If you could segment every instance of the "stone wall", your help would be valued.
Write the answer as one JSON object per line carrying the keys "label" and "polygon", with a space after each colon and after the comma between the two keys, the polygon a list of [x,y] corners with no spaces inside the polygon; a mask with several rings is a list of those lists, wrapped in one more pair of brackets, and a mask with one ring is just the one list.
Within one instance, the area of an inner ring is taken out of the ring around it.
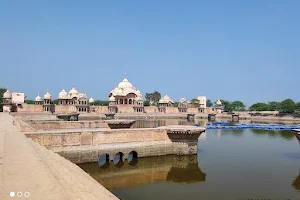
{"label": "stone wall", "polygon": [[43,105],[28,104],[24,103],[22,104],[20,105],[22,106],[17,106],[17,112],[41,112],[39,113],[44,112],[43,109]]}
{"label": "stone wall", "polygon": [[125,160],[131,151],[136,151],[140,157],[145,157],[172,154],[173,152],[172,143],[169,139],[167,134],[166,129],[156,129],[150,128],[148,129],[115,129],[117,130],[108,129],[97,131],[59,131],[44,133],[26,133],[25,135],[29,138],[38,143],[76,163],[80,163],[98,161],[99,156],[105,153],[107,153],[112,160],[116,154],[120,152],[124,153],[124,158]]}
{"label": "stone wall", "polygon": [[20,132],[34,132],[37,131],[33,128],[27,123],[20,119],[16,119],[16,117],[13,121],[13,125],[14,123],[18,128]]}
{"label": "stone wall", "polygon": [[94,128],[108,128],[108,126],[106,122],[101,120],[96,120],[98,121],[27,121],[28,124],[32,127],[37,130],[52,130],[67,129],[71,129]]}
{"label": "stone wall", "polygon": [[55,105],[55,112],[58,113],[66,113],[77,112],[76,106],[72,105]]}
{"label": "stone wall", "polygon": [[15,112],[11,113],[12,116],[18,119],[23,119],[32,120],[36,119],[43,120],[57,120],[57,119],[56,115],[47,113],[30,113],[18,112]]}
{"label": "stone wall", "polygon": [[145,106],[144,109],[146,113],[157,113],[158,112],[158,108],[155,106]]}

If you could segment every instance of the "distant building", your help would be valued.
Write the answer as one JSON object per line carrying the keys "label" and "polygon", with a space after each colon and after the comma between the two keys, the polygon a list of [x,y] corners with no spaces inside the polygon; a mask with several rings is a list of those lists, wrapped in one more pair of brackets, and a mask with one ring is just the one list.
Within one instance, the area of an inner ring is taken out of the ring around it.
{"label": "distant building", "polygon": [[[71,87],[73,88],[68,92],[67,92],[63,89],[58,95],[58,105],[71,105],[76,107],[76,111],[79,112],[89,112],[90,110],[90,104],[94,104],[94,99],[92,98],[91,97],[89,101],[85,93],[81,93],[76,90],[75,87]],[[52,101],[52,95],[51,95],[48,90],[45,94],[43,99],[38,95],[35,99],[35,104],[38,105],[43,105],[43,108],[44,112],[55,112],[55,106]]]}
{"label": "distant building", "polygon": [[25,94],[23,93],[19,93],[15,92],[11,93],[8,89],[3,95],[3,103],[2,101],[3,110],[4,112],[8,112],[13,111],[13,112],[17,111],[17,107],[22,105],[24,103],[25,99]]}
{"label": "distant building", "polygon": [[187,112],[188,106],[188,101],[187,103],[186,98],[180,98],[178,105],[178,111],[181,112]]}
{"label": "distant building", "polygon": [[224,110],[224,104],[223,106],[221,100],[217,100],[215,107],[216,112],[218,113],[222,113]]}
{"label": "distant building", "polygon": [[123,81],[120,82],[117,86],[117,87],[112,90],[109,94],[109,112],[113,112],[115,113],[122,109],[123,110],[127,108],[133,108],[134,112],[144,112],[144,108],[142,95],[140,91],[133,86],[128,80],[126,77],[126,73]]}
{"label": "distant building", "polygon": [[197,99],[199,102],[199,112],[201,113],[205,113],[206,107],[206,103],[207,99],[206,96],[198,96]]}
{"label": "distant building", "polygon": [[164,112],[165,114],[166,110],[166,107],[172,107],[174,106],[174,102],[167,94],[159,100],[158,104],[158,108],[159,112]]}

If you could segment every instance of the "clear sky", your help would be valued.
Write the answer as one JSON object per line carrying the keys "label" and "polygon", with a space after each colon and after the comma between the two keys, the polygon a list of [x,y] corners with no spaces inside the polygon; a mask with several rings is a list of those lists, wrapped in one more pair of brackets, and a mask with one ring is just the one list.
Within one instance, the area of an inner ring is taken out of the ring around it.
{"label": "clear sky", "polygon": [[181,97],[191,98],[203,95],[214,101],[219,98],[231,101],[240,100],[249,105],[257,101],[282,100],[288,98],[300,101],[299,83],[300,61],[300,1],[267,0],[235,1],[199,1],[154,0],[144,1],[137,0],[119,1],[78,1],[72,0],[32,1],[0,0],[0,62],[1,70],[0,87],[8,86],[11,91],[23,92],[32,100],[39,92],[42,96],[48,88],[55,99],[62,88],[69,91],[74,83],[79,92],[87,92],[88,97],[96,99],[106,99],[109,93],[124,77],[125,71],[129,81],[144,94],[157,90],[163,95],[167,93],[175,102]]}

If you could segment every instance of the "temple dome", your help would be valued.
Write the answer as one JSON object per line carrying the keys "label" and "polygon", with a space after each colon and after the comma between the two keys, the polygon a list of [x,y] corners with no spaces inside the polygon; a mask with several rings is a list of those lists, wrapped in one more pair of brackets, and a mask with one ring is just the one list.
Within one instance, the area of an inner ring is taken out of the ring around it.
{"label": "temple dome", "polygon": [[120,89],[134,88],[133,87],[133,86],[125,77],[122,82],[119,83],[117,87]]}
{"label": "temple dome", "polygon": [[180,98],[179,102],[181,103],[186,102],[186,98]]}
{"label": "temple dome", "polygon": [[160,103],[170,103],[168,102],[174,103],[172,99],[167,95],[166,95],[160,99],[159,102]]}
{"label": "temple dome", "polygon": [[87,97],[85,93],[79,93],[78,96],[78,98],[83,98],[87,99]]}
{"label": "temple dome", "polygon": [[116,88],[115,88],[110,92],[109,97],[114,96],[116,97],[119,96],[125,97],[126,96],[129,94],[134,94],[136,96],[142,96],[139,90],[138,90],[130,83],[126,77],[125,77],[122,82],[119,83]]}
{"label": "temple dome", "polygon": [[92,97],[89,99],[89,103],[94,103],[94,99]]}
{"label": "temple dome", "polygon": [[137,96],[135,99],[135,101],[143,101],[143,98],[141,96]]}
{"label": "temple dome", "polygon": [[115,101],[115,97],[113,96],[112,95],[109,99],[109,101]]}
{"label": "temple dome", "polygon": [[59,99],[67,99],[68,97],[68,93],[63,89],[59,94],[58,100]]}
{"label": "temple dome", "polygon": [[38,101],[36,102],[41,101],[42,101],[42,99],[39,95],[39,93],[37,97],[36,95],[35,101]]}
{"label": "temple dome", "polygon": [[3,98],[12,98],[12,95],[8,89],[3,95]]}
{"label": "temple dome", "polygon": [[222,102],[219,100],[217,100],[216,105],[222,105]]}
{"label": "temple dome", "polygon": [[44,96],[44,99],[48,99],[51,100],[52,96],[48,91],[47,92]]}
{"label": "temple dome", "polygon": [[80,94],[79,93],[75,88],[76,87],[72,87],[72,88],[68,93],[71,98],[76,97]]}

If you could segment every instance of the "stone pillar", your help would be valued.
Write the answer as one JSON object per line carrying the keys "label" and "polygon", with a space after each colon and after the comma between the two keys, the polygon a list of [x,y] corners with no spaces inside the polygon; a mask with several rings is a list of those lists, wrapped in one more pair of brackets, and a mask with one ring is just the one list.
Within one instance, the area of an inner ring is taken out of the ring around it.
{"label": "stone pillar", "polygon": [[167,132],[168,136],[172,142],[173,144],[173,154],[178,155],[188,155],[197,154],[197,149],[198,139],[200,135],[204,132],[205,132],[205,128],[200,127],[186,126],[177,126],[179,127],[169,128],[167,126]]}
{"label": "stone pillar", "polygon": [[239,120],[239,115],[237,114],[232,114],[232,121],[234,122],[238,122]]}
{"label": "stone pillar", "polygon": [[217,114],[208,114],[208,120],[211,121],[215,121],[216,115]]}

